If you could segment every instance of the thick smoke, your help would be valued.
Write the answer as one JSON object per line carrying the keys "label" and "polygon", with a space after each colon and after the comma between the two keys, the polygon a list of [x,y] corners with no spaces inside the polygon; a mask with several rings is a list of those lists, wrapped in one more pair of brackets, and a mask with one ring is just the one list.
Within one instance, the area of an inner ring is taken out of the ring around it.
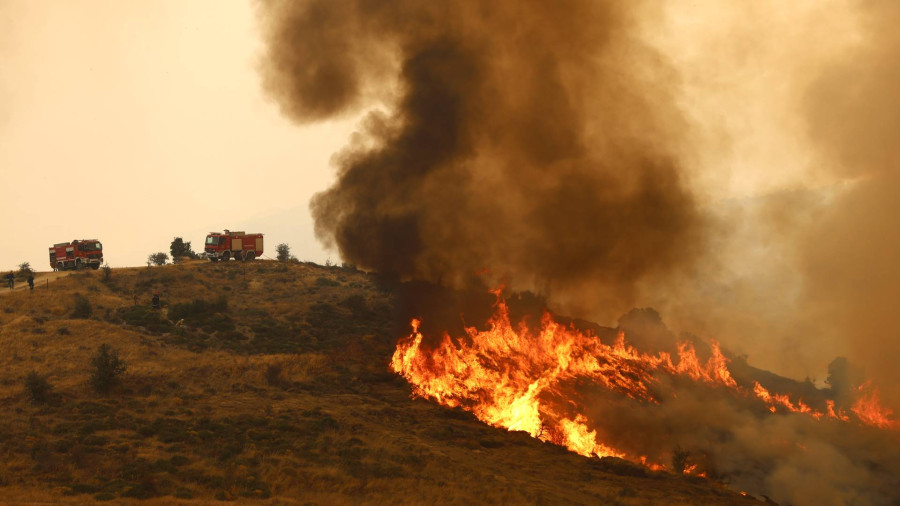
{"label": "thick smoke", "polygon": [[396,277],[422,279],[456,287],[502,280],[517,288],[562,296],[577,293],[592,305],[618,298],[617,310],[627,304],[637,280],[662,276],[692,263],[701,235],[698,212],[680,174],[677,157],[683,123],[668,92],[675,78],[662,59],[632,36],[634,17],[654,15],[639,2],[595,1],[506,1],[440,2],[352,0],[268,3],[262,11],[269,46],[264,72],[266,86],[288,116],[303,123],[377,107],[354,142],[337,157],[338,181],[311,202],[318,238],[338,249],[343,260]]}
{"label": "thick smoke", "polygon": [[[505,282],[513,289],[533,289],[580,316],[610,318],[637,304],[655,307],[678,328],[714,338],[779,372],[821,379],[839,354],[861,368],[850,384],[872,376],[890,407],[900,406],[900,323],[895,306],[900,285],[900,198],[900,96],[900,5],[888,0],[771,1],[737,5],[708,0],[659,3],[619,1],[442,1],[311,0],[264,3],[259,10],[268,48],[262,71],[266,88],[288,118],[304,123],[365,114],[360,132],[336,158],[338,181],[310,203],[319,238],[346,261],[402,279],[420,279],[455,288]],[[681,393],[667,405],[631,407],[587,392],[602,438],[664,462],[675,444],[716,459],[708,465],[738,487],[763,492],[791,504],[889,504],[896,500],[896,435],[795,416],[771,417],[737,401],[699,391]],[[673,9],[684,9],[666,51],[644,45]],[[702,27],[691,23],[695,4],[713,13],[704,28],[715,35],[699,47],[686,44]],[[647,347],[661,347],[671,332],[642,333]]]}
{"label": "thick smoke", "polygon": [[836,356],[846,356],[878,384],[889,407],[900,408],[900,377],[894,360],[900,351],[900,320],[893,314],[900,284],[900,230],[893,223],[900,214],[900,145],[895,139],[900,123],[900,36],[895,28],[900,20],[898,3],[880,0],[841,0],[781,2],[773,0],[738,4],[704,0],[668,1],[667,23],[649,23],[642,31],[682,75],[681,100],[692,121],[683,159],[706,220],[705,252],[684,277],[669,284],[649,283],[640,287],[640,304],[655,307],[678,330],[716,338],[732,350],[749,354],[751,361],[782,374],[823,380],[827,366]]}
{"label": "thick smoke", "polygon": [[900,407],[900,376],[896,361],[900,353],[900,318],[897,313],[900,289],[900,190],[900,90],[900,3],[880,0],[859,2],[860,29],[866,36],[848,57],[827,68],[811,87],[804,103],[809,132],[820,154],[820,163],[830,171],[851,181],[822,214],[805,239],[801,257],[806,281],[804,297],[810,308],[806,322],[809,330],[838,345],[854,360],[865,365],[868,373],[884,386],[888,404]]}
{"label": "thick smoke", "polygon": [[[900,441],[894,432],[864,426],[853,420],[848,422],[825,418],[819,420],[804,414],[779,412],[774,414],[751,396],[738,395],[720,387],[711,387],[681,378],[661,378],[656,390],[662,401],[652,404],[638,402],[608,390],[588,385],[574,385],[567,400],[577,399],[585,404],[592,429],[597,430],[601,441],[615,442],[620,450],[632,455],[646,455],[649,461],[671,466],[675,448],[688,452],[687,464],[698,466],[696,471],[759,497],[766,496],[781,504],[806,505],[888,505],[900,502]],[[862,373],[845,359],[836,359],[829,366],[829,388],[820,390],[808,382],[798,382],[750,367],[741,360],[732,361],[730,369],[737,383],[749,391],[757,380],[773,390],[807,402],[815,409],[824,411],[826,399],[834,400],[836,410],[849,412],[857,387],[863,379]],[[632,311],[619,326],[636,343],[652,341],[660,344],[675,339],[656,313],[645,311]]]}
{"label": "thick smoke", "polygon": [[733,489],[771,498],[780,504],[807,505],[884,505],[897,504],[900,481],[896,472],[900,467],[900,443],[877,430],[833,420],[818,421],[808,416],[796,414],[771,414],[757,404],[700,387],[694,389],[678,388],[676,396],[658,404],[648,405],[613,398],[609,394],[585,393],[585,401],[592,407],[589,416],[595,423],[592,427],[608,441],[616,441],[621,449],[670,466],[676,448],[688,452],[687,465],[698,465],[696,471],[725,482]]}

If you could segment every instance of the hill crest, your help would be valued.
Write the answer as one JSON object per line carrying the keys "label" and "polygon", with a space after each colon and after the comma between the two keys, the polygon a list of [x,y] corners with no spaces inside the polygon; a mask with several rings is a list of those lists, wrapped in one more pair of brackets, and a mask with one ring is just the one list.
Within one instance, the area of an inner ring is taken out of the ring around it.
{"label": "hill crest", "polygon": [[[522,434],[485,426],[468,413],[409,398],[410,387],[387,367],[399,334],[396,293],[366,273],[338,267],[262,261],[245,264],[188,263],[164,267],[113,269],[108,280],[102,272],[82,271],[29,292],[14,292],[0,300],[0,405],[0,450],[10,457],[0,464],[0,493],[12,502],[140,501],[145,504],[198,503],[226,500],[311,504],[380,503],[413,504],[497,503],[730,504],[747,499],[712,482],[651,471],[618,459],[587,459]],[[91,360],[106,342],[128,366],[120,384],[104,395],[90,388]],[[53,388],[45,404],[30,402],[24,380],[33,370]],[[152,292],[159,291],[165,309],[158,312],[149,308]]]}

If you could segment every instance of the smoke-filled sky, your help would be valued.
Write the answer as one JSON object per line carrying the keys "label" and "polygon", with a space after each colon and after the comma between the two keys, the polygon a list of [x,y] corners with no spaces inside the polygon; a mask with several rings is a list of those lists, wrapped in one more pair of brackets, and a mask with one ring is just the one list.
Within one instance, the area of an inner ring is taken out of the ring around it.
{"label": "smoke-filled sky", "polygon": [[[0,268],[8,269],[25,260],[43,269],[48,244],[85,236],[101,238],[112,266],[138,265],[178,234],[198,246],[208,229],[247,228],[267,233],[268,247],[288,241],[301,258],[351,261],[365,267],[457,286],[481,280],[543,292],[563,312],[611,324],[631,307],[656,307],[672,329],[718,339],[754,364],[792,377],[822,380],[833,357],[846,356],[875,378],[894,407],[900,404],[893,358],[900,352],[900,323],[893,315],[898,296],[897,157],[898,6],[885,0],[719,2],[714,0],[514,2],[313,1],[295,2],[57,2],[0,0],[0,210],[7,247],[0,249]],[[312,239],[314,222],[327,251]]]}
{"label": "smoke-filled sky", "polygon": [[633,306],[656,306],[674,329],[720,339],[733,352],[747,354],[753,364],[822,384],[830,360],[845,355],[880,383],[891,406],[900,405],[894,361],[900,350],[900,323],[892,315],[898,296],[897,168],[897,93],[900,75],[896,26],[900,9],[891,1],[853,0],[732,3],[712,1],[640,2],[626,1],[506,2],[320,1],[267,3],[260,12],[267,49],[262,81],[285,115],[301,126],[353,114],[368,114],[335,162],[338,180],[310,202],[318,237],[349,261],[371,269],[458,287],[480,280],[543,293],[559,311],[610,323]]}

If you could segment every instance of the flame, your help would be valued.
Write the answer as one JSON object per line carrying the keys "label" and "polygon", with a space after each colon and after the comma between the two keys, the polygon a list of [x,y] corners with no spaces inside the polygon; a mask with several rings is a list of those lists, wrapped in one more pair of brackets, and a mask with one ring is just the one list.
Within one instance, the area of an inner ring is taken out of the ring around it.
{"label": "flame", "polygon": [[[654,355],[642,353],[627,343],[623,332],[619,332],[614,342],[607,345],[591,333],[558,323],[546,312],[541,319],[539,328],[531,330],[521,323],[515,327],[511,324],[507,305],[497,289],[495,311],[484,331],[467,326],[465,338],[452,339],[446,332],[435,349],[425,349],[418,319],[411,320],[412,333],[398,342],[389,367],[412,384],[412,396],[431,399],[445,406],[465,408],[486,424],[514,431],[524,431],[537,438],[563,446],[580,455],[630,457],[592,428],[583,406],[562,387],[575,381],[587,381],[640,402],[659,403],[663,401],[659,386],[659,376],[683,377],[744,397],[757,398],[773,413],[780,411],[849,422],[849,416],[829,401],[824,412],[816,410],[800,400],[792,401],[788,395],[773,393],[756,381],[751,390],[738,385],[728,368],[729,359],[722,354],[718,343],[712,342],[710,359],[701,361],[692,342],[678,343],[677,360],[665,352]],[[882,428],[898,428],[898,423],[891,420],[892,411],[881,407],[877,391],[867,385],[852,410],[860,422]],[[666,469],[663,465],[647,463],[646,457],[630,456],[651,468]],[[692,466],[684,472],[704,476]]]}
{"label": "flame", "polygon": [[647,455],[643,455],[639,457],[639,462],[651,470],[656,471],[664,471],[667,469],[665,465],[660,464],[651,462],[648,462]]}
{"label": "flame", "polygon": [[[758,382],[754,382],[754,394],[761,400],[768,405],[769,412],[775,413],[778,405],[790,412],[807,414],[817,419],[821,418],[827,414],[816,410],[810,407],[800,399],[796,403],[792,403],[788,395],[780,394],[772,394]],[[844,419],[834,413],[833,406],[833,401],[828,401],[828,417]]]}
{"label": "flame", "polygon": [[865,423],[883,429],[896,429],[900,428],[900,421],[892,420],[893,414],[893,410],[881,406],[879,390],[871,384],[871,381],[867,381],[858,387],[859,395],[851,410],[857,417]]}

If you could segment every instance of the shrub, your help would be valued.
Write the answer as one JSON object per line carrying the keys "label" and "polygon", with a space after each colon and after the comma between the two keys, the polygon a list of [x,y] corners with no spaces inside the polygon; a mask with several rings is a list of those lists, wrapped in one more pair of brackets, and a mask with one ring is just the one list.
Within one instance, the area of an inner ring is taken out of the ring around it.
{"label": "shrub", "polygon": [[153,265],[161,266],[166,264],[169,258],[168,254],[164,252],[156,252],[158,253],[153,253],[148,256],[147,262],[148,266]]}
{"label": "shrub", "polygon": [[91,376],[91,384],[97,392],[106,393],[120,382],[120,377],[126,370],[126,364],[119,359],[118,352],[110,347],[109,345],[104,343],[99,347],[97,352],[91,362],[94,367]]}
{"label": "shrub", "polygon": [[159,311],[146,306],[127,306],[116,309],[116,315],[127,324],[145,328],[149,331],[163,333],[173,331],[173,324],[168,320],[163,318]]}
{"label": "shrub", "polygon": [[290,249],[289,245],[285,243],[277,244],[276,250],[277,254],[277,260],[281,262],[296,261],[296,258],[290,253]]}
{"label": "shrub", "polygon": [[40,375],[36,371],[32,370],[26,377],[25,382],[25,386],[26,392],[33,404],[44,404],[49,401],[53,387],[47,380],[45,376]]}
{"label": "shrub", "polygon": [[89,318],[92,313],[92,307],[89,300],[83,295],[79,293],[74,294],[74,307],[71,316],[74,318]]}
{"label": "shrub", "polygon": [[23,279],[27,278],[27,277],[34,272],[31,267],[29,262],[24,262],[18,265],[19,269],[17,275],[18,278]]}
{"label": "shrub", "polygon": [[102,281],[104,282],[108,282],[111,280],[112,270],[108,263],[104,263],[102,267],[103,275]]}
{"label": "shrub", "polygon": [[212,301],[208,301],[203,299],[194,299],[190,302],[184,303],[177,303],[172,306],[169,312],[169,318],[174,321],[186,318],[189,320],[204,320],[217,313],[227,311],[228,299],[223,296]]}
{"label": "shrub", "polygon": [[316,286],[322,287],[327,286],[340,286],[339,282],[328,278],[322,277],[318,277],[316,280]]}
{"label": "shrub", "polygon": [[192,249],[190,241],[186,242],[180,237],[175,237],[170,245],[170,250],[173,261],[182,258],[196,259],[198,256]]}

